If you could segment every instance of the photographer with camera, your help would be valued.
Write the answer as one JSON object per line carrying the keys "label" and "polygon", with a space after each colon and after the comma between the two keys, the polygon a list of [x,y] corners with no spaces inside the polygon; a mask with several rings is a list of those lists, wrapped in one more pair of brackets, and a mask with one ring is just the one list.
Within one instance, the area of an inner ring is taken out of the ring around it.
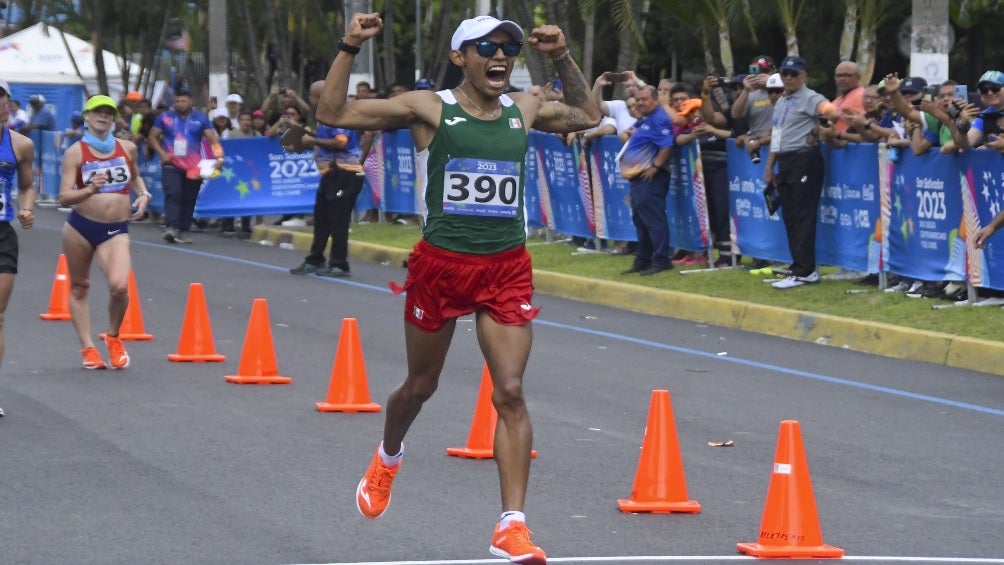
{"label": "photographer with camera", "polygon": [[967,107],[962,110],[959,119],[959,127],[966,135],[958,146],[961,152],[971,147],[983,146],[1004,153],[1004,139],[1000,136],[1004,128],[1004,91],[1004,73],[996,70],[988,70],[980,78],[977,86],[981,97],[981,101],[986,107],[981,111],[977,113],[974,107]]}
{"label": "photographer with camera", "polygon": [[762,159],[764,141],[769,140],[774,101],[768,91],[773,91],[779,94],[784,89],[779,76],[776,77],[776,83],[772,85],[767,82],[770,76],[776,73],[776,66],[773,59],[765,54],[755,58],[749,66],[750,73],[742,80],[743,88],[732,105],[731,116],[736,122],[745,121],[747,126],[741,135],[737,136],[735,142],[737,147],[745,149],[754,164],[760,163]]}
{"label": "photographer with camera", "polygon": [[265,115],[267,125],[272,126],[282,118],[285,110],[291,106],[295,106],[300,116],[310,116],[311,112],[309,104],[300,97],[293,89],[286,87],[278,87],[273,90],[263,102],[260,109]]}
{"label": "photographer with camera", "polygon": [[[927,85],[926,80],[921,77],[910,77],[902,81],[895,72],[886,76],[884,80],[885,91],[889,96],[894,109],[904,118],[919,125],[912,135],[912,145],[915,155],[923,154],[933,147],[939,147],[942,152],[954,152],[958,148],[965,148],[965,136],[957,121],[964,114],[975,116],[976,107],[948,97],[935,101],[935,96],[940,94],[942,88]],[[945,84],[944,90],[954,97],[955,83]],[[949,108],[953,108],[952,112],[958,117],[954,120],[949,113]]]}

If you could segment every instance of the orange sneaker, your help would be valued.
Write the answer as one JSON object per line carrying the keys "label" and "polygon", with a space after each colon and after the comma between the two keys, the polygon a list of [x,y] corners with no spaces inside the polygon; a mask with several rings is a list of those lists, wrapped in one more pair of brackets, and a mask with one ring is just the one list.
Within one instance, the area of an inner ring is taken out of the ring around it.
{"label": "orange sneaker", "polygon": [[357,487],[356,496],[357,508],[363,516],[369,519],[376,519],[384,513],[390,501],[392,484],[396,474],[400,468],[400,463],[392,467],[386,466],[380,457],[379,448],[374,455],[369,467]]}
{"label": "orange sneaker", "polygon": [[489,551],[498,557],[507,558],[512,563],[518,563],[524,565],[546,565],[546,552],[535,545],[531,539],[532,532],[528,529],[524,522],[513,522],[502,531],[501,524],[496,525],[492,539],[492,544]]}
{"label": "orange sneaker", "polygon": [[105,339],[109,352],[109,362],[113,369],[123,369],[128,367],[130,363],[130,358],[125,349],[122,340],[117,336],[111,336],[106,334]]}
{"label": "orange sneaker", "polygon": [[93,346],[79,351],[83,357],[83,368],[90,370],[95,370],[106,369],[107,367],[105,363],[101,358],[99,351]]}

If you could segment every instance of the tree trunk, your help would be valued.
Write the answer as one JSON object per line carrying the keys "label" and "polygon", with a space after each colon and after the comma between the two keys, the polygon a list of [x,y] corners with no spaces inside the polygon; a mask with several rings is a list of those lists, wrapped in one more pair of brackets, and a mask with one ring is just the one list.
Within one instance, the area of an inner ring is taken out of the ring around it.
{"label": "tree trunk", "polygon": [[288,43],[288,35],[286,31],[286,11],[278,9],[277,2],[273,2],[268,14],[267,20],[270,39],[275,57],[277,79],[280,87],[289,87],[292,81],[291,60],[290,49]]}
{"label": "tree trunk", "polygon": [[876,28],[872,27],[866,28],[863,27],[860,31],[856,52],[856,63],[858,64],[860,75],[860,84],[865,85],[869,84],[875,68],[876,43],[877,33]]}
{"label": "tree trunk", "polygon": [[395,3],[393,0],[385,2],[383,16],[383,39],[381,48],[383,56],[383,81],[377,80],[382,89],[398,81],[397,74],[395,56],[396,52],[393,28],[395,9]]}
{"label": "tree trunk", "polygon": [[[533,48],[523,50],[525,62],[533,84],[538,85],[544,85],[549,79],[549,68],[547,62],[541,54]],[[533,25],[534,19],[533,15],[535,3],[533,0],[518,0],[515,4],[515,8],[519,19],[525,28],[529,28]]]}
{"label": "tree trunk", "polygon": [[[104,64],[103,50],[103,34],[102,36],[104,12],[101,1],[93,1],[91,10],[93,31],[92,32],[92,43],[94,60],[97,76],[98,88],[100,92],[109,92],[107,74]],[[65,36],[63,38],[65,42]]]}
{"label": "tree trunk", "polygon": [[[255,86],[259,101],[266,97],[268,90],[266,80],[266,72],[262,60],[262,56],[258,49],[259,42],[255,30],[248,0],[237,0],[237,10],[242,25],[246,51],[246,57],[252,65],[252,83],[245,83],[246,87]],[[246,88],[245,96],[249,95],[250,88]]]}
{"label": "tree trunk", "polygon": [[584,28],[584,36],[582,58],[581,59],[583,73],[587,80],[591,80],[593,76],[593,54],[595,38],[595,29],[596,11],[595,7],[589,14],[585,15]]}
{"label": "tree trunk", "polygon": [[797,36],[795,26],[787,27],[786,25],[785,29],[786,49],[787,55],[792,56],[799,56],[799,49]]}
{"label": "tree trunk", "polygon": [[734,59],[731,44],[731,37],[729,23],[726,19],[718,22],[718,31],[720,54],[720,58],[724,75],[732,77],[734,73]]}
{"label": "tree trunk", "polygon": [[857,28],[858,12],[858,0],[846,0],[846,8],[842,34],[839,47],[839,57],[840,61],[850,61],[854,57],[855,37],[855,33]]}
{"label": "tree trunk", "polygon": [[450,49],[450,42],[454,28],[451,24],[453,17],[453,0],[442,0],[440,7],[439,22],[435,28],[437,31],[434,36],[429,66],[430,73],[437,88],[442,86],[450,63],[448,56]]}

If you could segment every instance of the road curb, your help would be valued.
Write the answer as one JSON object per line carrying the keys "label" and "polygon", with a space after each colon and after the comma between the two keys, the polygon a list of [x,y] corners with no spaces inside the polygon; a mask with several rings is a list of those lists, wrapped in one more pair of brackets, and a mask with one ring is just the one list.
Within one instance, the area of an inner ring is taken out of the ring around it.
{"label": "road curb", "polygon": [[[647,314],[682,319],[896,358],[913,360],[1004,376],[1004,343],[802,311],[733,300],[652,288],[538,270],[534,274],[535,290],[544,294]],[[409,250],[349,240],[349,251],[352,259],[398,266],[405,266]],[[304,251],[310,250],[311,233],[280,229],[256,227],[252,239]]]}

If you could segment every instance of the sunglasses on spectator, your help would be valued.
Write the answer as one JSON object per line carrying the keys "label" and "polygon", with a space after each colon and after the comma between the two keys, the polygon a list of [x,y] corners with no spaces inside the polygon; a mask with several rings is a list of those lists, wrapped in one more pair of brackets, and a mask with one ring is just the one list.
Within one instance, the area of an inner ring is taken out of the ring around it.
{"label": "sunglasses on spectator", "polygon": [[486,40],[473,41],[465,42],[466,45],[474,45],[479,55],[485,58],[492,58],[500,48],[505,57],[514,57],[520,53],[523,43],[518,41],[513,40],[501,42],[494,42]]}
{"label": "sunglasses on spectator", "polygon": [[978,87],[978,91],[982,94],[997,93],[1001,91],[1002,87],[1001,85],[987,84],[983,84]]}
{"label": "sunglasses on spectator", "polygon": [[781,94],[785,91],[784,90],[783,88],[771,88],[767,89],[768,94]]}
{"label": "sunglasses on spectator", "polygon": [[783,77],[797,77],[799,74],[799,72],[791,70],[782,70],[779,74]]}

